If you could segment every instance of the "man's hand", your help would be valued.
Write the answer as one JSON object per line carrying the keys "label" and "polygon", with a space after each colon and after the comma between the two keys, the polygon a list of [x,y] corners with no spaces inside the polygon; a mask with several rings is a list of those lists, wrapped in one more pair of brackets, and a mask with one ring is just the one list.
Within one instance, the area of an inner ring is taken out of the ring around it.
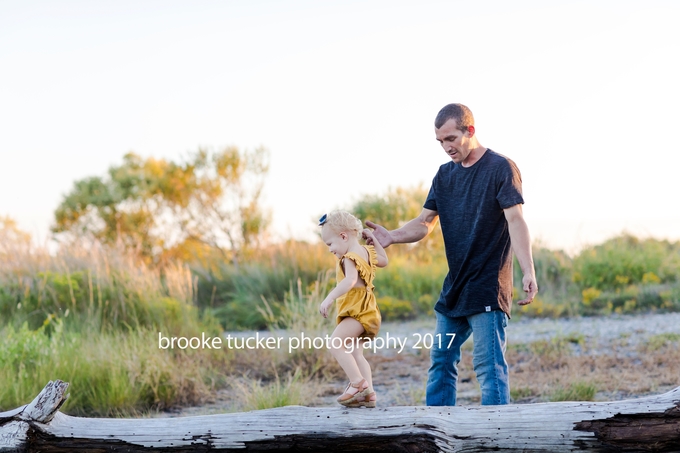
{"label": "man's hand", "polygon": [[373,233],[371,237],[365,233],[362,234],[368,245],[374,245],[374,240],[377,240],[383,248],[386,248],[394,242],[389,231],[382,226],[374,223],[370,221],[365,221],[367,226],[373,229]]}
{"label": "man's hand", "polygon": [[527,293],[527,297],[525,299],[518,301],[518,305],[522,306],[530,304],[533,300],[535,296],[538,292],[538,288],[535,276],[532,274],[525,274],[522,280],[523,286],[524,291]]}

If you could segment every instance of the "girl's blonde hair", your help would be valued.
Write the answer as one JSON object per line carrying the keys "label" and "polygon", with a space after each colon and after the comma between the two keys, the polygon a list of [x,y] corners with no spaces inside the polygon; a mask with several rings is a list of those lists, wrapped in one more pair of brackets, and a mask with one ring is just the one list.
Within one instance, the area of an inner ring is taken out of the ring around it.
{"label": "girl's blonde hair", "polygon": [[339,210],[335,210],[326,215],[325,222],[322,223],[322,227],[329,226],[335,233],[346,232],[348,233],[353,232],[360,239],[363,228],[362,222],[356,217],[347,211]]}

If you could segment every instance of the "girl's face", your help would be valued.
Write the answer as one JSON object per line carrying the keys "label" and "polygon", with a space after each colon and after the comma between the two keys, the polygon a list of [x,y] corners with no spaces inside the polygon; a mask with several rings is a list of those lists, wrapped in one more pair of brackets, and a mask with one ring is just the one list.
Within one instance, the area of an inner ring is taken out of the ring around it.
{"label": "girl's face", "polygon": [[338,258],[340,258],[346,254],[349,248],[349,238],[348,234],[344,232],[336,233],[332,228],[324,226],[322,230],[322,239],[327,246],[329,247],[329,251],[334,254]]}

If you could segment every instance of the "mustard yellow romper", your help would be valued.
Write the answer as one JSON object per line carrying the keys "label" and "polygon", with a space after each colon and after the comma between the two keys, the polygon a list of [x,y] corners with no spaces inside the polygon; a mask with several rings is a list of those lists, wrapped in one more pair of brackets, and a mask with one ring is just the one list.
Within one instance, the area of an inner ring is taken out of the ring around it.
{"label": "mustard yellow romper", "polygon": [[338,309],[337,320],[338,325],[346,317],[352,317],[361,323],[365,330],[360,338],[372,339],[377,336],[381,323],[381,317],[374,292],[373,282],[376,271],[377,255],[374,246],[364,245],[369,255],[369,263],[360,256],[352,252],[347,253],[339,260],[336,268],[337,280],[340,281],[345,278],[343,263],[345,259],[351,260],[355,263],[359,276],[367,286],[353,288],[347,293],[336,300]]}

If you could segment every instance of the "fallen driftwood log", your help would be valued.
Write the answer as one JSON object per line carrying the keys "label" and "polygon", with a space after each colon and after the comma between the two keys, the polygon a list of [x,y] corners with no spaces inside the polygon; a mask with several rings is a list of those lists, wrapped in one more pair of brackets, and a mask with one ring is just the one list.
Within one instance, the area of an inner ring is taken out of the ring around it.
{"label": "fallen driftwood log", "polygon": [[108,452],[134,452],[273,451],[344,452],[367,451],[396,452],[471,452],[504,450],[533,452],[592,451],[637,451],[680,452],[680,387],[661,395],[615,402],[570,402],[499,406],[463,407],[391,407],[371,409],[347,409],[342,407],[312,408],[298,406],[231,414],[174,418],[136,419],[104,419],[72,417],[57,411],[66,399],[67,383],[51,380],[31,404],[0,414],[0,452],[62,452],[85,451]]}

